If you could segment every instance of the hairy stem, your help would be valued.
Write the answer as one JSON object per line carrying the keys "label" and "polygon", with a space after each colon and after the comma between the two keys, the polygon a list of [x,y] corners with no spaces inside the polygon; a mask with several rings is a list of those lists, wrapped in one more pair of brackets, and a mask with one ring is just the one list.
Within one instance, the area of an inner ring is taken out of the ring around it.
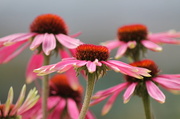
{"label": "hairy stem", "polygon": [[86,114],[88,110],[91,99],[93,92],[95,84],[96,79],[95,78],[93,74],[90,74],[89,73],[87,82],[86,87],[86,91],[84,100],[82,108],[80,114],[79,119],[85,119]]}

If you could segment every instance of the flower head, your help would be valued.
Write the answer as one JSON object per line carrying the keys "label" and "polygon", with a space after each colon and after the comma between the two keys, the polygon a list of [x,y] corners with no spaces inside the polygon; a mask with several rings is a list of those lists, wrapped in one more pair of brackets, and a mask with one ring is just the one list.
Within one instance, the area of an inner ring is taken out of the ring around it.
{"label": "flower head", "polygon": [[[62,18],[56,15],[52,14],[45,14],[41,15],[36,18],[35,19],[30,26],[30,32],[28,33],[20,33],[14,34],[1,38],[0,39],[0,64],[9,62],[11,60],[21,53],[25,48],[30,47],[31,50],[37,50],[32,57],[27,69],[27,82],[30,82],[36,78],[36,76],[32,72],[33,68],[37,68],[41,66],[42,66],[43,58],[42,59],[43,55],[44,54],[48,56],[54,53],[54,52],[57,53],[65,48],[72,49],[76,48],[79,45],[83,43],[79,40],[74,38],[72,38],[77,36],[80,34],[76,34],[72,36],[69,36],[67,26]],[[39,65],[34,65],[34,64],[38,64]]]}
{"label": "flower head", "polygon": [[[49,86],[50,87],[48,100],[47,103],[49,115],[48,113],[48,119],[60,119],[58,118],[65,119],[77,119],[79,116],[79,112],[81,108],[82,104],[83,87],[80,85],[78,85],[78,89],[76,90],[73,89],[70,85],[67,75],[63,74],[56,74],[50,79]],[[33,107],[35,111],[36,109],[37,111],[37,116],[42,117],[41,108],[41,104],[42,100],[40,98],[39,103],[38,103]],[[89,110],[86,116],[86,119],[95,119],[95,118],[91,112]],[[40,108],[37,108],[38,107]]]}
{"label": "flower head", "polygon": [[108,60],[109,54],[109,52],[107,48],[103,46],[98,46],[90,44],[85,44],[78,46],[76,49],[76,53],[75,57],[70,58],[66,58],[62,59],[59,63],[41,67],[35,70],[34,71],[40,75],[44,75],[57,71],[60,73],[64,72],[70,69],[71,68],[75,67],[78,74],[81,71],[85,71],[86,76],[87,75],[91,75],[95,78],[98,79],[105,74],[107,70],[112,69],[118,72],[119,72],[138,78],[144,78],[141,76],[151,76],[148,74],[149,70],[142,68],[135,67],[119,61],[112,60]]}
{"label": "flower head", "polygon": [[119,28],[117,32],[117,40],[109,41],[102,43],[102,44],[106,46],[111,50],[117,47],[119,47],[119,48],[116,54],[115,58],[117,58],[117,59],[124,55],[133,58],[134,60],[138,60],[141,54],[143,56],[147,49],[149,49],[153,51],[161,51],[162,49],[162,47],[157,44],[161,44],[165,43],[170,44],[180,44],[180,41],[175,39],[175,38],[180,37],[180,33],[170,32],[161,33],[149,34],[146,26],[141,24],[134,24],[130,25],[126,25]]}
{"label": "flower head", "polygon": [[126,82],[122,83],[108,89],[97,92],[93,97],[94,100],[91,103],[91,105],[94,105],[109,97],[110,96],[109,100],[107,102],[103,108],[102,113],[103,114],[104,114],[108,113],[117,97],[125,88],[126,90],[123,96],[124,102],[125,103],[127,103],[130,99],[132,95],[134,95],[143,96],[144,92],[146,92],[154,99],[161,103],[164,103],[165,101],[165,96],[162,91],[158,88],[159,85],[169,91],[176,90],[180,91],[180,75],[178,74],[172,75],[174,74],[159,74],[159,70],[157,66],[154,61],[147,59],[145,60],[144,60],[132,63],[131,65],[144,68],[151,70],[150,74],[151,74],[152,77],[148,77],[144,76],[143,80],[142,78],[141,80],[127,75],[125,77]]}
{"label": "flower head", "polygon": [[[26,100],[25,97],[26,87],[26,85],[24,85],[21,91],[19,98],[16,103],[17,104],[12,104],[13,100],[13,96],[14,96],[13,92],[13,88],[11,87],[9,90],[8,97],[5,104],[1,104],[0,107],[0,118],[6,119],[6,118],[10,119],[8,118],[22,118],[20,117],[25,115],[24,114],[28,111],[35,105],[39,98],[39,95],[37,95],[37,90],[35,88],[31,90],[30,91],[28,94]],[[29,117],[32,115],[27,116]],[[25,100],[24,102],[24,98]]]}

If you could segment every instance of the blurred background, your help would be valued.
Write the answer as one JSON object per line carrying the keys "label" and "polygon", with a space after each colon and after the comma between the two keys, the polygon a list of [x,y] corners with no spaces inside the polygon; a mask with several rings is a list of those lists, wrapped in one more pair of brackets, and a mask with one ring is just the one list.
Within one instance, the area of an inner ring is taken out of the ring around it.
{"label": "blurred background", "polygon": [[[180,31],[180,1],[178,0],[133,0],[95,0],[46,0],[0,0],[0,37],[15,33],[29,32],[29,26],[36,16],[47,13],[51,13],[56,14],[62,17],[68,25],[70,34],[76,33],[80,31],[83,34],[78,38],[85,43],[98,44],[104,41],[114,39],[116,36],[116,32],[117,28],[123,25],[137,23],[145,24],[151,32],[161,32],[173,29]],[[32,53],[33,52],[28,49],[10,62],[6,64],[0,65],[0,97],[1,103],[4,103],[7,96],[8,91],[11,85],[15,90],[15,98],[18,97],[21,88],[25,82],[25,73],[26,65]],[[122,93],[119,97],[109,113],[105,116],[101,116],[101,110],[106,101],[103,102],[90,108],[94,113],[98,119],[145,119],[141,98],[134,96],[127,104],[123,104]],[[163,45],[163,51],[157,53],[149,51],[147,54],[147,58],[152,59],[156,62],[164,74],[175,74],[180,73],[180,46],[176,45]],[[152,99],[151,100],[152,109],[156,118],[157,119],[180,119],[180,95],[174,95],[162,89],[166,96],[166,101],[164,104],[160,104]],[[113,86],[122,82],[122,75],[109,71],[106,76],[101,79],[96,83],[95,92]],[[86,81],[80,76],[80,80],[84,86]],[[27,85],[28,89],[32,88],[34,84]],[[111,54],[113,57],[117,50],[116,48]],[[126,58],[122,58],[121,61],[127,62]],[[53,59],[52,62],[55,63],[59,60]]]}

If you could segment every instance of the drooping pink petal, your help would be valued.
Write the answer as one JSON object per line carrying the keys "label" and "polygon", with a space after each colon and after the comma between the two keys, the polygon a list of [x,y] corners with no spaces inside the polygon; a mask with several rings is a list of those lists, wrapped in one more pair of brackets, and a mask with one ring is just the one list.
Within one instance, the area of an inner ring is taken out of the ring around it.
{"label": "drooping pink petal", "polygon": [[92,106],[97,104],[106,99],[108,96],[104,96],[97,99],[94,99],[90,104],[90,106]]}
{"label": "drooping pink petal", "polygon": [[92,73],[96,71],[96,64],[94,62],[88,61],[86,65],[87,68],[90,73]]}
{"label": "drooping pink petal", "polygon": [[0,49],[0,64],[9,62],[11,60],[23,51],[29,44],[26,44],[20,48],[19,47],[24,44],[24,41],[17,43],[10,46],[5,46],[1,48]]}
{"label": "drooping pink petal", "polygon": [[[64,109],[65,109],[66,103],[65,99],[61,98],[60,102],[59,103],[55,105],[55,107],[51,113],[49,114],[48,119],[59,119],[61,116]],[[49,103],[49,102],[48,101],[48,103]]]}
{"label": "drooping pink petal", "polygon": [[75,118],[73,119],[78,119],[79,115],[79,111],[76,103],[73,99],[69,98],[67,100],[67,109],[69,114],[72,119]]}
{"label": "drooping pink petal", "polygon": [[121,90],[121,91],[125,89],[129,84],[128,82],[124,82],[126,83],[122,83],[118,85],[112,87],[105,90],[99,91],[94,95],[93,96],[92,98],[94,99],[104,96],[108,96],[117,91],[117,90]]}
{"label": "drooping pink petal", "polygon": [[121,45],[117,52],[115,56],[115,59],[118,59],[124,55],[128,47],[126,43],[125,43]]}
{"label": "drooping pink petal", "polygon": [[49,55],[51,51],[55,49],[56,45],[56,40],[54,35],[53,34],[49,34],[47,32],[44,36],[44,39],[42,44],[42,48],[45,54],[48,55]]}
{"label": "drooping pink petal", "polygon": [[13,41],[12,40],[25,34],[26,33],[16,33],[18,34],[13,34],[0,38],[0,43],[9,42]]}
{"label": "drooping pink petal", "polygon": [[158,51],[162,51],[162,47],[161,47],[158,45],[149,40],[142,40],[141,43],[147,48],[153,51],[160,52]]}
{"label": "drooping pink petal", "polygon": [[154,80],[153,81],[157,82],[158,83],[162,86],[168,89],[173,90],[180,90],[180,79],[176,79],[172,80],[174,79],[170,80],[165,78],[157,77],[152,79]]}
{"label": "drooping pink petal", "polygon": [[37,78],[37,74],[32,71],[37,68],[38,68],[43,65],[44,58],[42,54],[38,54],[34,53],[29,61],[28,66],[27,64],[26,75],[26,81],[27,83],[31,83],[33,81]]}
{"label": "drooping pink petal", "polygon": [[86,115],[85,118],[88,119],[96,119],[92,112],[88,110]]}
{"label": "drooping pink petal", "polygon": [[136,87],[138,83],[131,83],[126,90],[123,96],[124,102],[125,103],[127,103],[130,99],[133,93],[134,93],[135,87]]}
{"label": "drooping pink petal", "polygon": [[18,42],[22,41],[27,40],[33,36],[37,34],[38,33],[26,33],[20,36],[15,38],[16,39],[11,40],[11,42]]}
{"label": "drooping pink petal", "polygon": [[76,33],[72,35],[69,36],[73,38],[80,36],[82,33],[83,32],[77,32],[79,33]]}
{"label": "drooping pink petal", "polygon": [[57,40],[63,45],[68,48],[70,49],[74,49],[75,48],[81,44],[84,44],[78,39],[72,38],[66,35],[62,34],[57,34],[59,35],[56,35]]}
{"label": "drooping pink petal", "polygon": [[180,74],[160,74],[162,75],[158,75],[158,77],[162,77],[170,79],[179,78],[180,78]]}
{"label": "drooping pink petal", "polygon": [[39,45],[43,42],[44,38],[44,34],[39,34],[36,36],[35,37],[32,42],[30,46],[30,49],[33,50],[37,48],[38,46],[39,48]]}
{"label": "drooping pink petal", "polygon": [[161,103],[164,103],[165,101],[165,96],[161,90],[151,81],[146,81],[146,87],[149,95],[156,100]]}
{"label": "drooping pink petal", "polygon": [[116,39],[115,40],[107,41],[103,43],[100,43],[103,45],[107,47],[110,51],[115,48],[121,45],[122,44],[123,44],[125,43]]}
{"label": "drooping pink petal", "polygon": [[109,98],[107,102],[104,106],[102,110],[102,115],[106,115],[110,110],[116,99],[119,94],[122,90],[117,90],[119,91],[114,92],[114,94]]}
{"label": "drooping pink petal", "polygon": [[[77,90],[79,85],[79,81],[76,75],[76,73],[74,69],[72,68],[70,68],[70,69],[65,72],[65,73],[68,78],[67,78],[71,87],[73,88],[71,89]],[[68,53],[64,50],[60,50],[60,51],[61,58],[69,58],[70,57]]]}

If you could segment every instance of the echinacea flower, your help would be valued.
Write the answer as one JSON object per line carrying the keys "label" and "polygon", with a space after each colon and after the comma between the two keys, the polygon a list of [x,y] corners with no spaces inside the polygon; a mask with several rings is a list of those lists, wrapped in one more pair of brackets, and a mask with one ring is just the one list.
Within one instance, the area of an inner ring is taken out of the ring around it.
{"label": "echinacea flower", "polygon": [[29,63],[27,70],[27,82],[30,82],[36,78],[36,74],[35,76],[33,72],[32,74],[32,68],[37,68],[41,66],[42,66],[43,58],[42,54],[44,54],[48,56],[53,54],[53,52],[59,53],[57,52],[65,48],[72,49],[76,48],[79,44],[82,44],[79,39],[72,38],[77,36],[80,34],[76,34],[71,36],[68,35],[68,30],[66,25],[63,19],[60,17],[56,15],[52,14],[44,14],[42,15],[41,15],[36,18],[35,19],[30,26],[30,32],[28,33],[20,33],[14,34],[1,38],[0,39],[0,64],[9,62],[11,60],[22,52],[25,48],[30,47],[31,51],[37,49],[37,52],[35,52]]}
{"label": "echinacea flower", "polygon": [[179,38],[180,37],[180,33],[172,32],[153,33],[148,33],[148,30],[146,26],[141,24],[133,24],[131,25],[126,25],[119,28],[117,32],[117,39],[101,43],[110,49],[111,50],[115,48],[119,47],[115,57],[117,59],[123,56],[124,55],[132,58],[137,61],[137,60],[141,54],[143,56],[147,49],[154,51],[161,51],[162,49],[162,47],[157,44],[165,44],[163,43],[170,44],[180,44],[180,40],[176,40],[175,38]]}
{"label": "echinacea flower", "polygon": [[[49,86],[50,87],[48,100],[47,103],[48,111],[48,115],[47,119],[78,119],[79,115],[79,112],[81,108],[82,104],[83,87],[79,84],[77,90],[72,89],[72,88],[69,83],[67,75],[63,74],[56,74],[50,79]],[[41,99],[39,99],[38,103],[31,109],[36,111],[36,116],[42,117],[41,108]],[[88,112],[85,119],[95,119],[94,115],[89,111]]]}
{"label": "echinacea flower", "polygon": [[164,103],[165,101],[165,96],[162,91],[157,87],[160,86],[166,89],[171,92],[172,90],[176,90],[179,91],[180,89],[180,75],[178,74],[158,74],[159,72],[159,70],[157,66],[154,62],[154,61],[146,59],[147,60],[138,61],[131,64],[133,66],[135,66],[149,69],[151,71],[150,73],[152,77],[144,77],[143,79],[139,79],[129,76],[125,75],[126,82],[122,83],[108,89],[97,92],[93,97],[94,100],[91,103],[91,105],[94,105],[109,97],[110,96],[109,100],[107,102],[104,106],[102,110],[102,114],[104,115],[108,113],[117,97],[125,88],[126,90],[123,96],[124,102],[125,103],[127,103],[130,99],[132,95],[137,95],[141,97],[142,97],[145,92],[154,99],[161,103]]}
{"label": "echinacea flower", "polygon": [[[16,103],[17,104],[12,104],[14,95],[13,93],[13,89],[12,86],[9,90],[8,96],[5,104],[0,104],[0,118],[3,119],[26,119],[21,117],[28,111],[35,105],[39,98],[39,95],[36,93],[38,93],[36,89],[35,88],[29,91],[29,92],[26,99],[25,98],[26,87],[26,85],[24,85],[22,89],[18,99]],[[27,115],[27,117],[31,117],[31,115]],[[24,102],[24,98],[25,100]]]}
{"label": "echinacea flower", "polygon": [[108,60],[109,56],[109,49],[104,46],[100,46],[89,44],[82,44],[76,48],[76,52],[75,57],[70,58],[66,58],[62,59],[63,60],[58,63],[49,65],[40,67],[40,68],[34,70],[34,72],[38,73],[39,76],[46,75],[53,72],[58,71],[56,72],[60,73],[64,72],[74,67],[76,68],[78,74],[81,70],[85,71],[85,74],[89,75],[89,74],[94,76],[94,78],[98,79],[103,75],[105,74],[107,70],[112,69],[118,72],[125,73],[123,74],[129,75],[133,77],[140,78],[144,78],[141,76],[151,76],[148,74],[149,70],[142,68],[135,67],[128,64],[124,63],[120,61],[112,60]]}

